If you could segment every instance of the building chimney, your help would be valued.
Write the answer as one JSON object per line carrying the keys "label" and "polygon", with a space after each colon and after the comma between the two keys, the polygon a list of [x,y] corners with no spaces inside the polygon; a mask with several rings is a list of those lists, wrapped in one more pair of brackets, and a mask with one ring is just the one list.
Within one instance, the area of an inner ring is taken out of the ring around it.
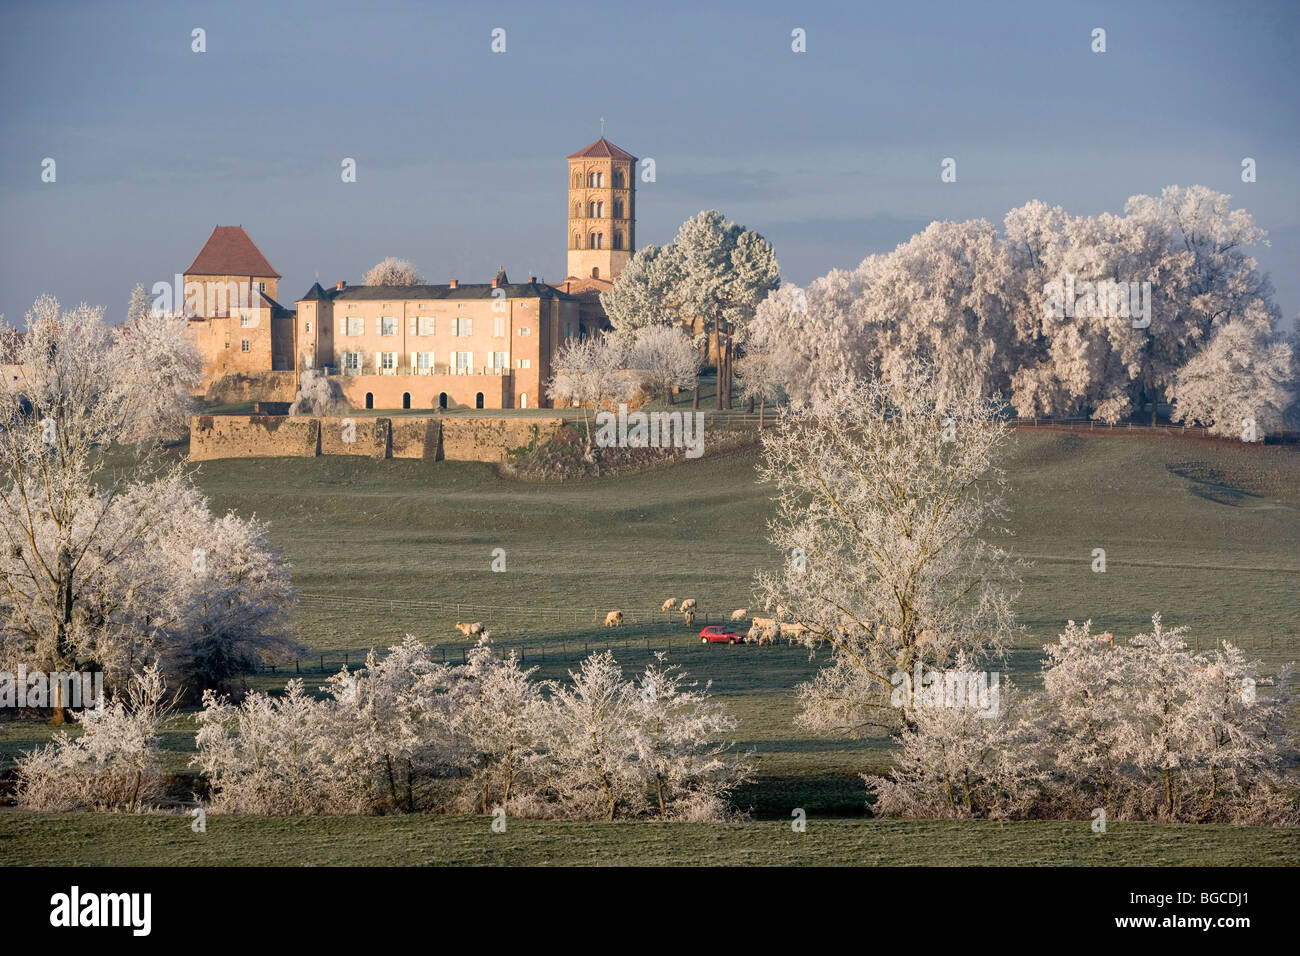
{"label": "building chimney", "polygon": [[458,280],[453,278],[449,283],[449,289],[458,289]]}
{"label": "building chimney", "polygon": [[339,280],[336,285],[336,291],[341,291],[345,288],[347,284],[345,280]]}
{"label": "building chimney", "polygon": [[530,284],[535,284],[537,281],[537,277],[534,275],[529,275],[528,280]]}
{"label": "building chimney", "polygon": [[493,278],[491,284],[492,288],[497,288],[499,280],[498,278]]}

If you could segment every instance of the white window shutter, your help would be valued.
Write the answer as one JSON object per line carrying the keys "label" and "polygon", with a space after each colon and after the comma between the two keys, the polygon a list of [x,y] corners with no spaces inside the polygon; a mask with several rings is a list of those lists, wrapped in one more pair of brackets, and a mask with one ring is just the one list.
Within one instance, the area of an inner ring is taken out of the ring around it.
{"label": "white window shutter", "polygon": [[408,318],[408,334],[413,337],[417,334],[417,319],[414,315]]}
{"label": "white window shutter", "polygon": [[380,351],[376,351],[375,356],[375,367],[377,371],[382,370],[382,356],[384,354]]}

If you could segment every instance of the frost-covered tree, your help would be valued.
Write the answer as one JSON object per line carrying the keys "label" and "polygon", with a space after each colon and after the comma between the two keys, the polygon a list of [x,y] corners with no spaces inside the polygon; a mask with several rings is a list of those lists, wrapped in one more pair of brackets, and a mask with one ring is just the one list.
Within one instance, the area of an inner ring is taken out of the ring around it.
{"label": "frost-covered tree", "polygon": [[[991,715],[969,706],[918,706],[907,709],[908,720],[896,737],[901,745],[894,768],[885,776],[862,776],[875,795],[874,812],[882,816],[1007,819],[1017,817],[1033,805],[1045,775],[1039,765],[1035,731],[1013,686],[1000,674],[998,711]],[[966,680],[976,677],[975,672],[961,666],[950,672]]]}
{"label": "frost-covered tree", "polygon": [[419,274],[417,268],[410,261],[394,257],[387,257],[366,272],[363,278],[363,284],[370,286],[408,286],[424,284],[424,280]]}
{"label": "frost-covered tree", "polygon": [[673,389],[690,387],[697,379],[703,359],[689,336],[680,326],[647,325],[637,331],[627,361],[630,368],[640,373],[642,382],[655,393],[664,395],[669,404],[673,403]]}
{"label": "frost-covered tree", "polygon": [[665,246],[647,245],[637,250],[629,260],[613,287],[600,294],[601,304],[616,331],[628,338],[647,326],[681,324],[688,318],[682,314],[678,294],[675,287],[680,269],[677,262],[678,251],[671,245]]}
{"label": "frost-covered tree", "polygon": [[640,385],[627,371],[627,348],[621,338],[611,334],[599,334],[577,339],[569,339],[557,352],[552,362],[553,373],[546,385],[547,393],[553,402],[578,405],[583,408],[586,421],[586,455],[589,460],[594,459],[593,446],[595,434],[593,414],[608,404],[627,400]]}
{"label": "frost-covered tree", "polygon": [[289,416],[338,416],[346,413],[350,407],[336,379],[326,375],[319,369],[311,369],[302,371],[297,394],[289,409]]}
{"label": "frost-covered tree", "polygon": [[205,693],[203,710],[198,713],[197,754],[190,763],[199,768],[210,784],[212,809],[219,812],[258,815],[325,813],[351,814],[368,812],[373,805],[373,788],[364,759],[352,746],[351,733],[340,736],[336,707],[330,700],[318,700],[307,693],[301,680],[290,680],[283,695],[273,696],[253,691],[238,705],[209,691]]}
{"label": "frost-covered tree", "polygon": [[[158,664],[179,694],[196,699],[204,688],[232,687],[257,664],[286,660],[298,651],[288,617],[295,596],[287,569],[267,540],[265,526],[230,513],[218,519],[186,476],[172,472],[150,481],[138,481],[114,490],[114,497],[101,512],[90,489],[84,490],[86,512],[71,523],[71,541],[81,546],[76,556],[71,618],[64,633],[64,659],[104,670],[111,686],[146,664]],[[9,589],[12,628],[0,642],[0,649],[12,667],[15,662],[40,663],[50,653],[41,635],[44,582],[31,571],[43,561],[58,565],[58,558],[47,553],[58,528],[48,515],[33,515],[31,525],[36,546],[0,551],[0,577]],[[22,499],[10,492],[9,507],[16,508]]]}
{"label": "frost-covered tree", "polygon": [[345,669],[331,678],[327,686],[332,698],[327,724],[339,742],[340,749],[350,752],[352,768],[370,783],[370,799],[374,810],[412,812],[447,800],[446,786],[439,785],[454,763],[454,732],[451,726],[455,691],[460,681],[451,668],[434,660],[430,649],[408,634],[402,643],[391,647],[381,660],[372,648],[363,667],[354,672]]}
{"label": "frost-covered tree", "polygon": [[826,385],[846,376],[869,377],[872,359],[877,352],[875,331],[867,326],[863,313],[853,305],[863,295],[866,273],[874,267],[870,258],[855,270],[834,270],[803,288],[785,282],[758,305],[754,319],[749,325],[746,343],[747,352],[770,355],[775,377],[794,401],[808,401]]}
{"label": "frost-covered tree", "polygon": [[709,685],[687,684],[682,668],[666,663],[666,655],[659,651],[642,674],[634,716],[637,723],[637,765],[650,791],[652,806],[660,819],[719,820],[728,817],[727,796],[749,777],[751,768],[746,761],[731,754],[730,738],[738,724],[722,705],[709,699]]}
{"label": "frost-covered tree", "polygon": [[1220,326],[1207,346],[1192,356],[1177,372],[1172,390],[1175,408],[1172,420],[1192,422],[1207,426],[1212,434],[1261,440],[1269,433],[1284,427],[1286,411],[1295,398],[1296,383],[1292,375],[1293,356],[1289,344],[1269,336],[1267,323],[1232,320]]}
{"label": "frost-covered tree", "polygon": [[765,425],[765,408],[767,403],[779,401],[783,394],[783,383],[778,361],[774,356],[769,353],[750,351],[736,361],[736,373],[741,394],[750,404],[749,409],[751,414],[756,401],[759,408],[759,423],[760,431]]}
{"label": "frost-covered tree", "polygon": [[[1045,813],[1080,817],[1099,805],[1113,818],[1195,822],[1284,823],[1298,818],[1293,787],[1285,779],[1286,764],[1294,750],[1294,738],[1286,724],[1291,701],[1287,668],[1275,679],[1264,674],[1259,661],[1248,661],[1239,649],[1227,643],[1207,654],[1195,654],[1185,645],[1182,628],[1166,629],[1156,614],[1150,631],[1121,646],[1111,635],[1092,635],[1090,622],[1069,625],[1056,644],[1047,646],[1040,719],[1044,759],[1054,775]],[[1269,697],[1257,691],[1274,684]]]}
{"label": "frost-covered tree", "polygon": [[683,223],[672,243],[662,247],[648,247],[635,254],[613,289],[601,295],[602,303],[617,330],[633,333],[645,325],[675,323],[699,328],[705,348],[710,340],[716,341],[719,373],[718,408],[730,407],[730,391],[735,345],[744,341],[746,326],[761,301],[779,284],[779,268],[771,244],[759,234],[724,218],[720,211],[704,211]]}
{"label": "frost-covered tree", "polygon": [[155,805],[163,790],[159,736],[160,722],[170,709],[164,678],[155,665],[135,673],[124,695],[115,695],[98,707],[86,709],[73,715],[83,732],[75,738],[60,730],[46,746],[24,753],[18,760],[15,796],[19,808],[52,812],[97,811],[141,812]]}
{"label": "frost-covered tree", "polygon": [[822,396],[791,407],[765,435],[760,477],[776,486],[775,511],[768,540],[782,556],[783,568],[756,576],[765,604],[783,620],[800,624],[799,639],[811,648],[825,646],[831,662],[799,689],[802,724],[817,730],[864,734],[870,726],[891,726],[899,715],[888,705],[894,672],[909,672],[917,660],[944,666],[963,653],[973,660],[1000,647],[1012,628],[1009,587],[1014,578],[1008,554],[984,539],[1004,513],[1005,476],[1000,463],[1010,432],[998,406],[972,394],[942,400],[936,379],[922,372],[895,388],[883,381],[843,378],[825,386]]}
{"label": "frost-covered tree", "polygon": [[729,408],[735,345],[744,341],[747,326],[760,302],[779,285],[779,268],[772,245],[758,233],[725,219],[720,212],[710,209],[683,223],[673,243],[677,270],[675,292],[682,312],[699,320],[702,334],[716,338],[718,361],[717,409]]}
{"label": "frost-covered tree", "polygon": [[577,672],[570,671],[570,683],[548,682],[549,700],[546,716],[547,759],[545,763],[545,788],[567,818],[613,820],[618,816],[637,816],[646,806],[643,774],[638,764],[637,693],[633,685],[622,678],[622,671],[610,651],[588,656]]}
{"label": "frost-covered tree", "polygon": [[[17,354],[18,378],[0,382],[0,652],[8,664],[23,663],[46,670],[72,670],[93,665],[107,670],[110,681],[126,678],[122,660],[135,667],[149,662],[130,653],[155,637],[154,610],[142,594],[158,595],[155,570],[170,559],[157,546],[156,529],[169,524],[169,513],[187,484],[178,465],[167,465],[160,457],[161,439],[184,412],[184,384],[192,373],[193,349],[174,337],[182,332],[165,317],[136,311],[118,334],[103,325],[103,310],[84,305],[66,312],[49,296],[36,300]],[[134,443],[129,464],[107,469],[107,451],[115,444]],[[196,547],[204,534],[191,535],[186,551]],[[62,719],[62,702],[55,701],[55,721]]]}
{"label": "frost-covered tree", "polygon": [[186,433],[194,395],[202,380],[202,358],[187,332],[188,322],[182,311],[166,312],[154,310],[149,296],[142,285],[136,285],[129,302],[126,320],[116,333],[112,348],[114,361],[121,366],[111,380],[116,400],[136,409],[128,420],[123,437],[129,441],[145,441],[157,435],[168,438]]}
{"label": "frost-covered tree", "polygon": [[1092,635],[1090,621],[1080,625],[1071,620],[1055,644],[1046,646],[1047,659],[1044,668],[1044,699],[1047,714],[1042,726],[1044,738],[1059,765],[1068,768],[1073,786],[1067,792],[1070,811],[1085,816],[1093,807],[1102,806],[1111,817],[1117,816],[1117,802],[1127,785],[1123,777],[1130,754],[1127,749],[1125,716],[1131,702],[1122,678],[1127,650],[1109,635]]}
{"label": "frost-covered tree", "polygon": [[469,654],[467,666],[457,672],[462,683],[456,696],[453,723],[454,731],[461,739],[472,775],[471,790],[475,806],[484,814],[493,806],[512,809],[511,798],[518,800],[527,783],[530,796],[536,770],[545,714],[539,685],[532,680],[537,668],[522,669],[517,654],[501,657],[487,640],[482,640]]}
{"label": "frost-covered tree", "polygon": [[[1158,405],[1171,397],[1182,369],[1205,349],[1228,323],[1244,322],[1255,335],[1237,335],[1238,363],[1255,371],[1274,367],[1279,316],[1270,285],[1246,250],[1267,240],[1246,211],[1231,208],[1231,197],[1200,187],[1170,186],[1157,197],[1132,196],[1122,215],[1074,216],[1036,200],[1007,213],[1001,238],[987,222],[935,223],[887,255],[867,257],[855,270],[834,270],[804,289],[778,288],[757,308],[747,346],[777,358],[787,392],[803,399],[840,373],[906,376],[914,361],[926,361],[943,388],[980,387],[986,395],[1005,394],[1021,416],[1084,416],[1115,423],[1150,406],[1153,421]],[[1272,371],[1249,379],[1253,385]]]}

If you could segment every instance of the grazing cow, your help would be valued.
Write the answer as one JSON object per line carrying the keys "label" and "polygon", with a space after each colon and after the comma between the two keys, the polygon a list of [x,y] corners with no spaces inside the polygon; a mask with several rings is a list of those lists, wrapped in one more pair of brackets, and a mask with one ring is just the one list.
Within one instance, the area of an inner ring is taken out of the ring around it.
{"label": "grazing cow", "polygon": [[697,603],[695,599],[684,599],[680,605],[681,612],[696,611]]}
{"label": "grazing cow", "polygon": [[1096,636],[1096,640],[1101,643],[1112,644],[1114,643],[1114,635],[1110,632],[1105,632]]}
{"label": "grazing cow", "polygon": [[799,623],[792,624],[782,623],[779,626],[779,634],[783,637],[797,638],[801,636],[809,630],[807,626]]}
{"label": "grazing cow", "polygon": [[755,625],[751,625],[746,635],[746,643],[757,643],[762,630]]}
{"label": "grazing cow", "polygon": [[745,619],[748,615],[748,608],[741,608],[733,611],[730,618],[731,621],[737,621]]}
{"label": "grazing cow", "polygon": [[476,636],[482,634],[484,630],[484,625],[480,622],[456,622],[456,627],[464,636],[469,637]]}
{"label": "grazing cow", "polygon": [[669,598],[662,603],[661,610],[664,611],[669,611],[673,609],[676,603],[676,598]]}
{"label": "grazing cow", "polygon": [[773,646],[778,635],[778,629],[770,626],[763,629],[758,641],[760,645],[765,643]]}
{"label": "grazing cow", "polygon": [[620,609],[607,613],[604,623],[604,627],[614,627],[623,625],[623,614]]}
{"label": "grazing cow", "polygon": [[684,613],[684,619],[685,623],[688,627],[693,625],[695,622],[695,614],[693,610],[686,610]]}
{"label": "grazing cow", "polygon": [[775,619],[771,618],[762,618],[756,617],[751,620],[754,626],[764,629],[774,626],[776,623]]}

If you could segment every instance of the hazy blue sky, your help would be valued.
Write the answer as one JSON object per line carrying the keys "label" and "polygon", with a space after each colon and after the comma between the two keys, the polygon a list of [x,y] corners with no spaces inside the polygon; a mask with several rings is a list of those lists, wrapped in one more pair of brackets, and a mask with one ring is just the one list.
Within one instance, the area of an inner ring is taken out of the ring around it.
{"label": "hazy blue sky", "polygon": [[[116,322],[136,281],[150,285],[186,268],[215,224],[242,224],[282,275],[281,299],[289,305],[315,281],[353,280],[386,254],[411,258],[431,281],[486,281],[500,264],[514,277],[532,272],[553,281],[565,275],[566,156],[597,138],[602,115],[611,141],[657,164],[658,181],[638,190],[638,242],[666,242],[684,218],[713,206],[772,240],[786,277],[800,283],[896,245],[934,219],[987,218],[999,225],[1007,209],[1038,198],[1080,214],[1121,209],[1128,196],[1196,182],[1231,194],[1270,234],[1273,246],[1255,253],[1272,276],[1288,323],[1300,310],[1300,124],[1296,53],[1300,22],[1296,2],[881,3],[490,3],[113,3],[5,3],[0,60],[0,313],[17,323],[39,293],[106,305]],[[941,184],[939,163],[946,155],[957,159],[957,183]],[[1247,155],[1258,161],[1258,182],[1241,183],[1240,162]],[[1090,52],[1092,28],[1106,28],[1108,53]],[[342,158],[358,160],[358,182],[340,182]],[[490,52],[490,30],[507,30],[507,53]],[[42,158],[57,160],[57,183],[40,182]],[[794,27],[807,30],[807,53],[790,52]],[[190,52],[194,27],[206,29],[207,53]]]}

